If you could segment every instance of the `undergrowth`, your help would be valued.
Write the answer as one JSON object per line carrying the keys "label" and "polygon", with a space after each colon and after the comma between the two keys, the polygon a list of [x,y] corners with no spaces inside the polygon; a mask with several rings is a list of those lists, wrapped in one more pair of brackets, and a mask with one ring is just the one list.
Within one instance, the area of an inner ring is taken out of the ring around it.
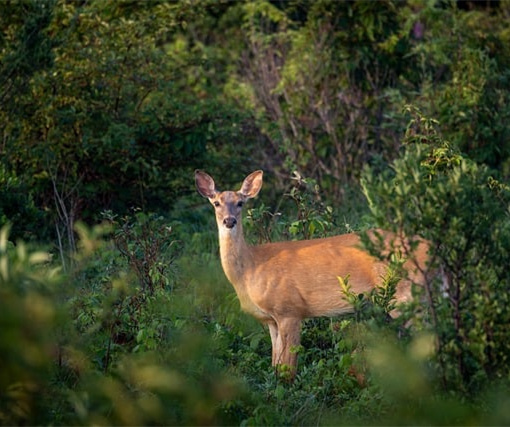
{"label": "undergrowth", "polygon": [[[297,425],[470,424],[503,423],[510,421],[508,383],[503,377],[469,396],[454,388],[442,389],[437,363],[437,337],[431,329],[409,327],[408,321],[423,308],[410,305],[397,320],[387,315],[395,308],[393,296],[398,275],[398,258],[379,288],[366,295],[352,294],[348,277],[339,279],[339,287],[354,307],[354,314],[340,318],[308,319],[303,325],[297,376],[291,384],[280,379],[271,365],[271,346],[268,330],[240,310],[237,298],[222,271],[212,230],[187,229],[177,222],[173,228],[162,218],[138,212],[121,220],[108,213],[106,225],[90,229],[80,224],[77,229],[80,243],[71,272],[63,273],[48,253],[8,241],[8,227],[2,230],[0,241],[0,355],[2,368],[0,378],[0,424],[169,425]],[[315,182],[300,178],[288,192],[275,212],[263,205],[249,209],[245,226],[253,241],[311,238],[352,231],[353,219],[338,213],[322,198]],[[294,205],[295,216],[289,218],[286,204]]]}

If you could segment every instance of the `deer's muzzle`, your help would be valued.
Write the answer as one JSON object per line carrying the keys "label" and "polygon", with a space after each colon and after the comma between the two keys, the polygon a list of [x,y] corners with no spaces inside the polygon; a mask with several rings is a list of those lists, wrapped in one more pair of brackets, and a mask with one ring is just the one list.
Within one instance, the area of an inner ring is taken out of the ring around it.
{"label": "deer's muzzle", "polygon": [[227,217],[223,220],[223,224],[229,229],[232,229],[237,223],[237,222],[236,218],[232,217]]}

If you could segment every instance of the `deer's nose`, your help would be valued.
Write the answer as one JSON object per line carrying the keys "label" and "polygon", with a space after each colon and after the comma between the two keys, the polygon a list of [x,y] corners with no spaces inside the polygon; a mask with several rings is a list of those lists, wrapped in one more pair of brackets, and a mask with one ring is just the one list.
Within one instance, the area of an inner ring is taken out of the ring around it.
{"label": "deer's nose", "polygon": [[229,229],[232,229],[237,223],[237,222],[236,218],[232,217],[225,217],[223,221],[224,225]]}

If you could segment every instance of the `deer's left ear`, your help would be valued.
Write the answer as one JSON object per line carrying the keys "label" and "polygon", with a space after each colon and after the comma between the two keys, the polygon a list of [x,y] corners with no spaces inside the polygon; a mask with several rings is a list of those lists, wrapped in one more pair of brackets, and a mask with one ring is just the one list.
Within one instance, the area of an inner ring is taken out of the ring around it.
{"label": "deer's left ear", "polygon": [[263,180],[263,170],[259,170],[254,172],[247,176],[243,182],[240,192],[244,197],[248,198],[252,198],[256,197],[260,190],[262,186]]}
{"label": "deer's left ear", "polygon": [[195,181],[198,192],[204,197],[211,199],[215,196],[216,192],[215,184],[213,178],[206,173],[197,169],[195,172]]}

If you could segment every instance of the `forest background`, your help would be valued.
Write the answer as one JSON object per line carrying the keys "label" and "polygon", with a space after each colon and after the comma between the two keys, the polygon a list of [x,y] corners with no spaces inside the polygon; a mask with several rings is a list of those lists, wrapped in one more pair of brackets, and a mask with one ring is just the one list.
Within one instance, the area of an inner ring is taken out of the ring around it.
{"label": "forest background", "polygon": [[[509,422],[510,273],[507,268],[510,250],[510,2],[440,1],[110,1],[15,0],[0,2],[0,418],[1,424],[247,424],[251,425],[342,424],[504,424]],[[391,284],[365,297],[350,295],[356,309],[353,317],[308,320],[304,326],[299,371],[293,384],[277,378],[270,365],[270,343],[267,331],[243,313],[219,265],[216,231],[210,206],[194,190],[193,171],[199,167],[212,175],[223,189],[233,189],[253,170],[264,169],[265,184],[260,195],[248,208],[245,226],[250,242],[309,238],[379,227],[420,235],[431,241],[431,259],[449,278],[448,289],[432,280],[410,306],[400,320],[388,323],[385,315],[392,307]]]}

